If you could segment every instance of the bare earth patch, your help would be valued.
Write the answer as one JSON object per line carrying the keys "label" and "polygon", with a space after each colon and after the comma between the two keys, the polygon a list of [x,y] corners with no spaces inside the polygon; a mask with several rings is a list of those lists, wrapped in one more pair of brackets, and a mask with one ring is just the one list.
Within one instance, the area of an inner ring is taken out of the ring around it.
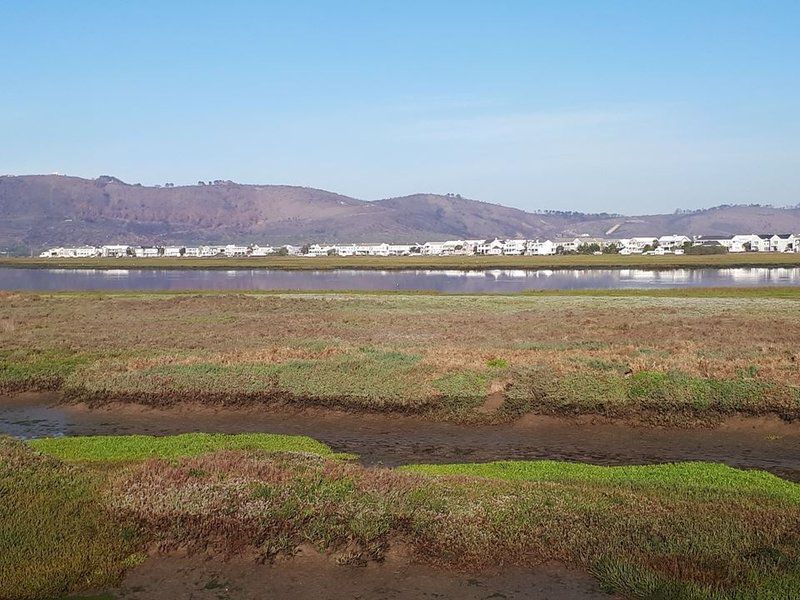
{"label": "bare earth patch", "polygon": [[117,598],[129,600],[169,600],[190,596],[197,600],[260,600],[264,598],[290,598],[300,600],[351,600],[357,598],[395,600],[416,600],[420,598],[455,598],[467,600],[482,600],[487,598],[572,600],[611,599],[590,576],[557,564],[544,564],[531,569],[514,569],[498,574],[453,574],[410,563],[401,556],[391,556],[382,564],[372,563],[363,567],[350,567],[338,565],[332,560],[307,548],[295,557],[272,564],[258,564],[245,560],[221,561],[198,555],[189,557],[179,555],[155,557],[129,572],[119,587],[108,591]]}

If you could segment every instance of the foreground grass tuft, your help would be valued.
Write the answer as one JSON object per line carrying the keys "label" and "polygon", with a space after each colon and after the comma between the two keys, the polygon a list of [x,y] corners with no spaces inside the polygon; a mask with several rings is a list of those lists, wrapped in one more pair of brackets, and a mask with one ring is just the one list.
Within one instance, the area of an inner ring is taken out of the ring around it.
{"label": "foreground grass tuft", "polygon": [[66,465],[54,459],[33,453],[25,444],[0,437],[0,598],[27,599],[59,597],[70,592],[113,584],[136,559],[133,551],[137,531],[111,516],[100,492],[103,478],[91,472]]}
{"label": "foreground grass tuft", "polygon": [[63,460],[78,461],[129,461],[153,458],[172,458],[198,455],[221,450],[256,450],[268,452],[288,452],[307,453],[322,456],[334,456],[333,451],[326,445],[309,437],[288,435],[258,433],[229,435],[225,434],[195,433],[188,433],[179,435],[161,437],[141,435],[101,436],[44,438],[29,441],[28,444],[40,452]]}

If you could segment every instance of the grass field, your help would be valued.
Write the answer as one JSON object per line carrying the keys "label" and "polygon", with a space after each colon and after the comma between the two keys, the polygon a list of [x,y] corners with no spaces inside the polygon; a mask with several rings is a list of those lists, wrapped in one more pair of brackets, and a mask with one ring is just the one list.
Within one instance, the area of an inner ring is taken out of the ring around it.
{"label": "grass field", "polygon": [[[533,565],[552,560],[590,571],[606,589],[628,598],[792,598],[800,594],[800,486],[766,474],[701,463],[615,468],[543,461],[461,465],[418,465],[398,470],[376,469],[307,452],[309,440],[284,438],[274,452],[249,448],[196,454],[196,447],[168,438],[138,439],[136,456],[161,456],[164,447],[184,449],[168,452],[168,457],[119,462],[119,452],[128,453],[129,438],[102,438],[103,447],[120,449],[100,456],[90,445],[60,441],[26,444],[0,438],[0,574],[5,598],[45,598],[109,586],[129,567],[142,559],[144,549],[259,555],[265,558],[291,553],[299,544],[310,544],[350,565],[381,559],[395,543],[412,548],[414,559],[448,569],[467,570]],[[38,449],[72,458],[65,462],[37,453]]]}
{"label": "grass field", "polygon": [[[694,290],[678,295],[675,290],[466,296],[462,295],[312,293],[58,294],[5,294],[0,303],[0,391],[61,389],[72,399],[94,402],[129,401],[155,405],[181,402],[314,404],[359,410],[412,411],[436,418],[500,421],[526,414],[594,414],[664,423],[709,424],[729,414],[775,414],[789,420],[800,418],[800,350],[800,289],[774,290]],[[480,410],[490,397],[502,399],[496,411]]]}
{"label": "grass field", "polygon": [[620,255],[505,256],[397,257],[320,257],[208,258],[162,258],[150,259],[122,258],[64,259],[10,258],[0,259],[0,266],[35,268],[74,268],[115,269],[127,268],[156,269],[252,269],[256,268],[294,270],[357,269],[395,270],[400,269],[465,269],[469,270],[501,268],[526,269],[608,268],[641,268],[652,269],[761,266],[792,267],[800,266],[800,253],[734,253],[723,255],[666,255],[662,256]]}

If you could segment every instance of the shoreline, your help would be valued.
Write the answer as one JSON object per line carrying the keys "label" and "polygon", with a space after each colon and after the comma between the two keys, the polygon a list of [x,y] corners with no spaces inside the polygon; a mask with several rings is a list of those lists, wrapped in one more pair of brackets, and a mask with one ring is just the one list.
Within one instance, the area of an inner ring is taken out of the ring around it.
{"label": "shoreline", "polygon": [[10,258],[0,259],[0,267],[47,269],[93,269],[104,270],[123,269],[170,270],[174,269],[199,270],[348,270],[462,270],[469,271],[499,269],[561,270],[572,269],[633,269],[656,270],[759,267],[766,268],[800,268],[800,253],[733,253],[721,255],[626,256],[612,255],[519,256],[421,257],[373,257],[337,258],[330,257],[200,258],[98,258],[86,259]]}

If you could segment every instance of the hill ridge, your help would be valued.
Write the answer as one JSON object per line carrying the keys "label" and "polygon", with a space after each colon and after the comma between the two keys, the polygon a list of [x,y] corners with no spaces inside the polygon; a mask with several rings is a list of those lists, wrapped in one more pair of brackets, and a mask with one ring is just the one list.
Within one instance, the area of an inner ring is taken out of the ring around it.
{"label": "hill ridge", "polygon": [[420,193],[376,200],[364,200],[313,187],[279,184],[243,184],[222,180],[186,185],[146,186],[124,181],[110,174],[91,179],[66,175],[0,175],[0,248],[22,246],[35,250],[49,245],[91,243],[186,243],[240,241],[272,243],[339,242],[371,240],[414,242],[451,238],[476,239],[498,236],[531,238],[586,234],[598,236],[613,228],[615,237],[674,233],[715,235],[780,231],[800,232],[800,208],[787,209],[762,206],[723,205],[715,208],[664,214],[627,216],[604,213],[591,214],[543,209],[533,212],[452,194]]}

